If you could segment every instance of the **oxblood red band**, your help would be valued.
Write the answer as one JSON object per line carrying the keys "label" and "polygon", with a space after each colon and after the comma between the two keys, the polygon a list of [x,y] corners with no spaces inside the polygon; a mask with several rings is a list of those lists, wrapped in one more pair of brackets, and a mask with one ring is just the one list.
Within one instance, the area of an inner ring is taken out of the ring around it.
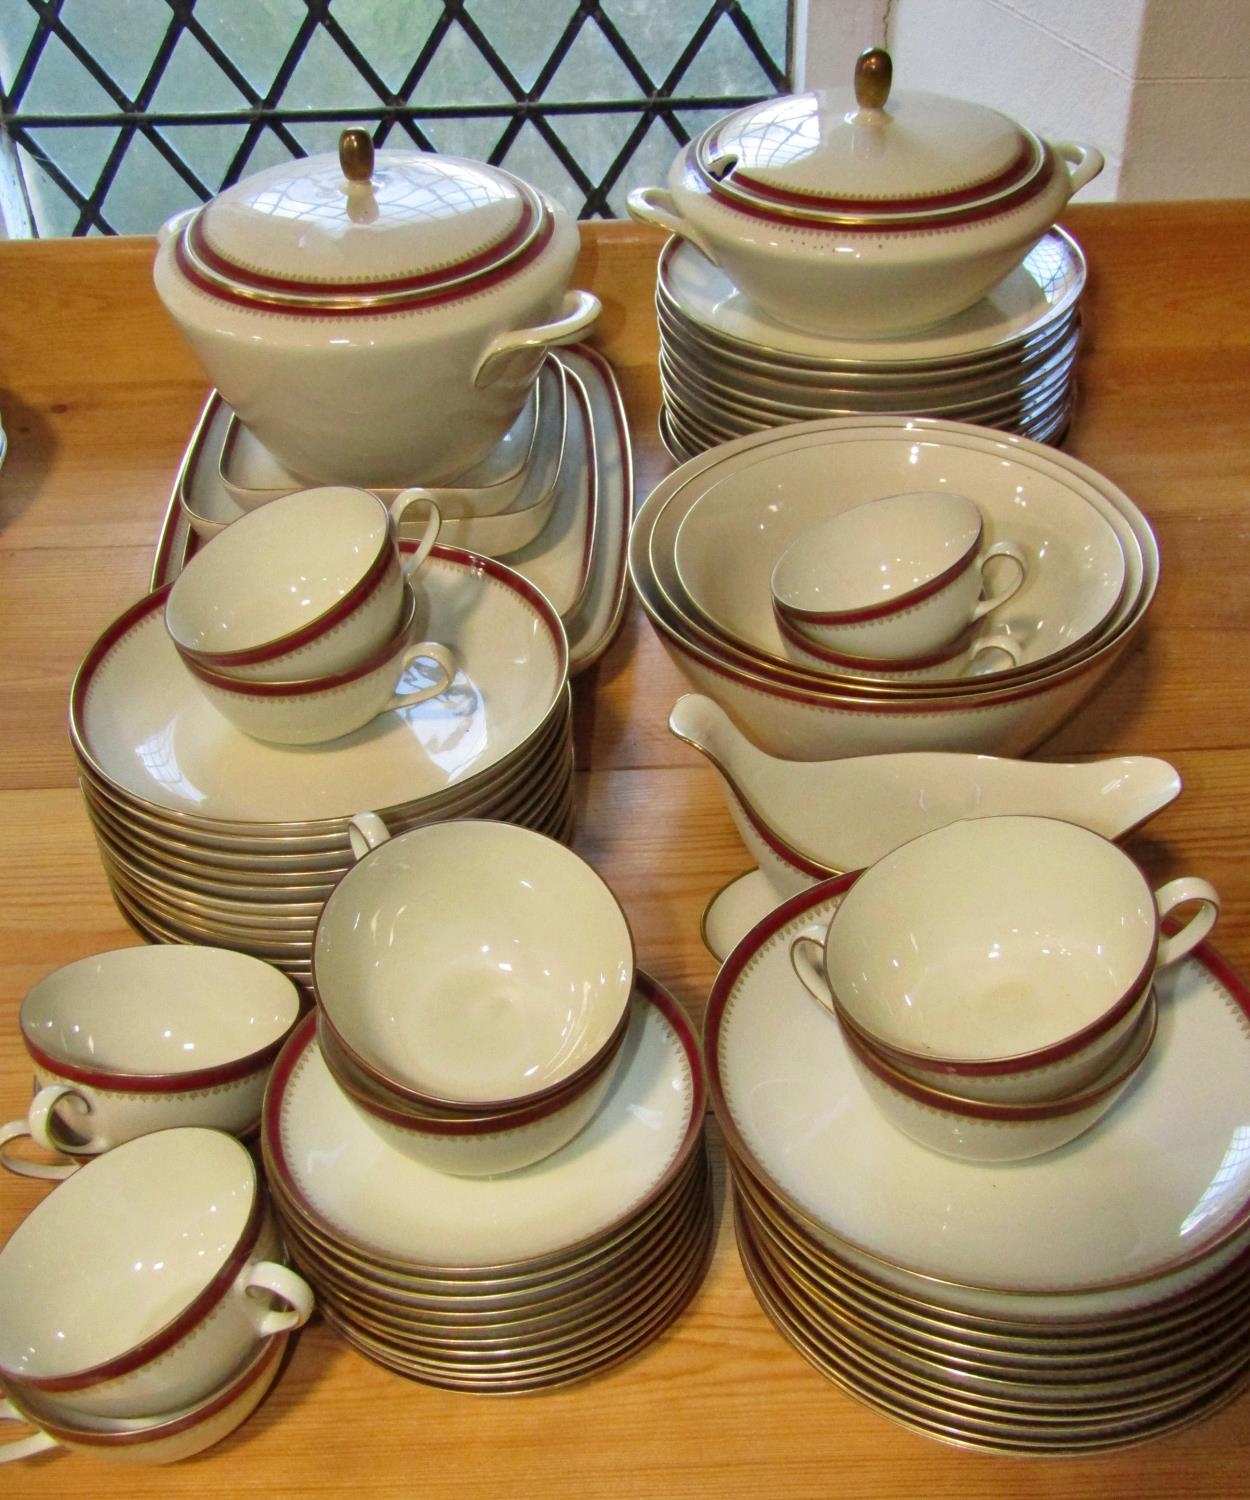
{"label": "oxblood red band", "polygon": [[835,625],[865,623],[889,618],[905,611],[933,597],[953,581],[964,571],[980,545],[983,530],[978,526],[977,533],[966,550],[941,572],[911,589],[885,600],[872,604],[844,610],[813,611],[789,604],[779,604],[779,609],[789,617],[806,623]]}
{"label": "oxblood red band", "polygon": [[899,214],[881,218],[866,218],[860,223],[851,218],[841,219],[780,211],[763,203],[756,204],[726,192],[721,185],[695,168],[687,168],[687,177],[695,190],[709,195],[724,207],[753,218],[794,228],[846,235],[882,235],[937,233],[998,217],[1018,209],[1041,195],[1054,177],[1056,167],[1054,155],[1047,148],[1041,168],[1025,185],[990,202],[945,214]]}
{"label": "oxblood red band", "polygon": [[104,1090],[123,1090],[149,1094],[174,1094],[226,1085],[243,1079],[275,1058],[284,1040],[285,1033],[262,1049],[220,1065],[181,1073],[134,1074],[86,1068],[69,1061],[52,1057],[28,1038],[24,1038],[27,1052],[39,1068],[61,1079]]}
{"label": "oxblood red band", "polygon": [[[892,198],[871,198],[841,197],[801,192],[781,187],[739,170],[733,172],[733,182],[748,187],[752,196],[791,206],[829,213],[912,216],[983,203],[985,199],[1013,188],[1028,185],[1046,158],[1040,143],[1021,132],[1019,149],[1010,163],[994,175],[947,192]],[[697,155],[700,168],[712,178],[706,159],[725,149],[717,146],[714,132],[709,138],[707,152],[700,148]]]}

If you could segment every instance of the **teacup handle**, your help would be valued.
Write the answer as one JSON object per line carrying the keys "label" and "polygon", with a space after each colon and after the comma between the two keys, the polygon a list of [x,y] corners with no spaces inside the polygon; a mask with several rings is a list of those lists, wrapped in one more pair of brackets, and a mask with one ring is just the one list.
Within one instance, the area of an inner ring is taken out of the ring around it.
{"label": "teacup handle", "polygon": [[1195,877],[1182,877],[1166,883],[1155,892],[1155,900],[1161,919],[1181,905],[1190,902],[1199,902],[1198,909],[1183,928],[1174,934],[1161,938],[1157,952],[1156,967],[1161,968],[1171,964],[1188,954],[1211,930],[1219,913],[1220,901],[1216,890],[1205,880]]}
{"label": "teacup handle", "polygon": [[371,850],[388,841],[392,836],[382,818],[372,811],[365,811],[352,816],[349,820],[349,839],[354,857],[358,861]]}
{"label": "teacup handle", "polygon": [[425,529],[412,556],[403,561],[403,573],[410,580],[425,561],[436,542],[442,522],[441,513],[435,498],[430,491],[420,487],[413,487],[400,492],[390,504],[389,511],[397,533],[401,522],[409,508],[416,503],[425,503],[429,510]]}
{"label": "teacup handle", "polygon": [[1016,545],[1008,541],[1002,541],[990,547],[982,556],[979,564],[983,578],[986,564],[997,558],[1006,558],[1016,566],[1013,574],[1006,585],[993,593],[987,594],[976,604],[971,617],[974,622],[1007,601],[1017,592],[1024,582],[1027,572],[1027,564],[1024,555]]}
{"label": "teacup handle", "polygon": [[833,1000],[823,971],[824,931],[815,927],[799,935],[791,941],[790,950],[791,964],[797,976],[814,999],[830,1014],[834,1014]]}
{"label": "teacup handle", "polygon": [[1022,657],[1021,647],[1013,638],[1005,636],[988,636],[974,642],[965,676],[982,676],[989,675],[1001,669],[1001,665],[983,660],[992,653],[1000,652],[1007,657],[1013,667],[1019,667]]}
{"label": "teacup handle", "polygon": [[[0,1464],[21,1460],[61,1446],[56,1439],[47,1433],[36,1428],[29,1436],[0,1443]],[[0,1421],[10,1421],[29,1428],[35,1425],[7,1400],[0,1399]]]}
{"label": "teacup handle", "polygon": [[503,333],[492,340],[478,361],[472,382],[475,389],[485,389],[501,376],[507,367],[507,357],[521,352],[541,353],[551,347],[576,342],[596,321],[601,311],[601,303],[593,293],[579,290],[565,293],[560,316],[548,323]]}
{"label": "teacup handle", "polygon": [[41,1089],[34,1098],[25,1119],[12,1121],[0,1127],[0,1164],[15,1174],[46,1180],[63,1180],[77,1170],[80,1162],[46,1163],[29,1161],[8,1154],[5,1148],[10,1141],[27,1136],[46,1149],[68,1155],[73,1149],[56,1140],[52,1133],[54,1107],[65,1097],[78,1098],[86,1107],[86,1102],[70,1085],[52,1084]]}
{"label": "teacup handle", "polygon": [[404,672],[418,659],[428,659],[436,665],[440,676],[433,682],[420,689],[405,693],[394,693],[384,712],[424,702],[445,692],[454,678],[456,669],[451,653],[441,644],[430,641],[422,641],[412,646],[405,652],[403,660]]}
{"label": "teacup handle", "polygon": [[659,187],[643,187],[632,190],[627,197],[627,209],[630,215],[639,222],[661,228],[672,234],[688,241],[716,266],[720,262],[703,235],[691,226],[678,209],[672,193],[667,189]]}
{"label": "teacup handle", "polygon": [[299,1328],[307,1322],[314,1308],[314,1294],[304,1278],[287,1266],[271,1261],[260,1261],[249,1268],[244,1285],[247,1290],[267,1291],[289,1305],[282,1308],[269,1308],[257,1319],[257,1330],[261,1337],[265,1337]]}

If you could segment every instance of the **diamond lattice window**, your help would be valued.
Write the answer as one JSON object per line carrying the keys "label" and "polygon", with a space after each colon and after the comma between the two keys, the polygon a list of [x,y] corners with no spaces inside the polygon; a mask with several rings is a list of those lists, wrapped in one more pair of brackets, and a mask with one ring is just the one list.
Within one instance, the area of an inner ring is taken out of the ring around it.
{"label": "diamond lattice window", "polygon": [[789,0],[414,0],[0,0],[0,99],[6,156],[0,172],[9,231],[52,235],[151,232],[169,215],[206,198],[246,174],[291,157],[333,148],[346,124],[368,124],[378,145],[412,145],[498,163],[542,187],[579,217],[620,216],[630,187],[662,179],[679,143],[734,107],[787,89],[791,25]]}

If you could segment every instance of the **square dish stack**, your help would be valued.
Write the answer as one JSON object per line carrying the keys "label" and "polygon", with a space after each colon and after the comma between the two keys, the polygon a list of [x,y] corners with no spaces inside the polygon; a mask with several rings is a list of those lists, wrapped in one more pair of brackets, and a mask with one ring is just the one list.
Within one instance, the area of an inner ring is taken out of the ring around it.
{"label": "square dish stack", "polygon": [[567,644],[561,622],[542,593],[504,564],[436,545],[421,575],[429,629],[451,645],[458,667],[450,689],[434,700],[390,713],[346,737],[316,747],[261,743],[236,728],[203,696],[180,660],[162,619],[168,587],[143,598],[106,630],[81,665],[71,694],[70,728],[83,794],[112,890],[125,915],[150,939],[227,946],[273,963],[298,982],[309,982],[312,937],[323,903],[352,862],[347,820],[365,805],[381,812],[394,832],[450,818],[475,817],[510,821],[566,841],[572,832],[572,743]]}

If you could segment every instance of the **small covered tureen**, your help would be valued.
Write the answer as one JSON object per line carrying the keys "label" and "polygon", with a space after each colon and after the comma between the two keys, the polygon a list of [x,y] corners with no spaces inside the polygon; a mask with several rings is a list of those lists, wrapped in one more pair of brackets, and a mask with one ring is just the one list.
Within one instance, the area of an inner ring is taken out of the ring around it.
{"label": "small covered tureen", "polygon": [[600,305],[590,293],[566,291],[579,248],[577,225],[542,194],[502,169],[454,157],[411,151],[375,152],[367,132],[347,131],[337,153],[312,156],[257,173],[164,227],[155,265],[155,287],[225,400],[280,462],[309,481],[384,486],[444,483],[486,457],[520,413],[549,346],[574,341],[594,322]]}
{"label": "small covered tureen", "polygon": [[1094,148],[1072,144],[1051,145],[994,110],[921,91],[890,96],[892,69],[888,53],[870,48],[858,60],[853,90],[817,91],[777,98],[739,110],[709,128],[677,156],[666,188],[642,188],[629,196],[630,213],[691,241],[764,312],[785,324],[835,336],[872,337],[911,332],[951,316],[977,301],[1011,270],[1052,223],[1073,193],[1099,173],[1104,160]]}

